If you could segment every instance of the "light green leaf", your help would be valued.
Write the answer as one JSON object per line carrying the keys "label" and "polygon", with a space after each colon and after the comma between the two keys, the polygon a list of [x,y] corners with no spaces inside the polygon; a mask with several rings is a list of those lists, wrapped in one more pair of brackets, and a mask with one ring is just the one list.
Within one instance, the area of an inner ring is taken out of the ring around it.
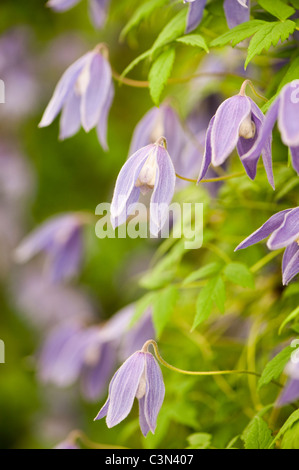
{"label": "light green leaf", "polygon": [[210,444],[211,444],[212,438],[211,434],[205,433],[196,433],[189,435],[187,438],[189,445],[186,449],[205,449],[209,448]]}
{"label": "light green leaf", "polygon": [[218,263],[214,262],[206,265],[193,272],[184,279],[183,284],[184,285],[191,283],[198,280],[207,278],[219,272],[222,266]]}
{"label": "light green leaf", "polygon": [[245,449],[267,449],[272,440],[272,436],[271,431],[268,426],[266,422],[257,414],[250,422],[244,431],[242,435],[242,439],[244,442]]}
{"label": "light green leaf", "polygon": [[263,386],[267,384],[272,380],[276,379],[280,376],[284,369],[291,355],[294,350],[291,346],[288,346],[279,353],[268,363],[264,369],[262,374],[258,382],[258,387],[259,389]]}
{"label": "light green leaf", "polygon": [[236,262],[229,264],[225,267],[223,272],[226,278],[230,281],[234,283],[243,287],[255,288],[254,287],[254,278],[251,272],[248,267],[244,264]]}
{"label": "light green leaf", "polygon": [[258,0],[258,2],[263,8],[274,16],[278,18],[283,21],[295,13],[295,9],[284,3],[283,1],[279,0]]}
{"label": "light green leaf", "polygon": [[280,430],[274,438],[270,445],[267,447],[270,448],[274,445],[276,441],[280,439],[286,431],[292,427],[295,422],[299,420],[299,409],[295,411],[289,416],[289,417],[281,428]]}
{"label": "light green leaf", "polygon": [[222,276],[219,276],[213,293],[213,299],[221,313],[224,313],[225,309],[225,304],[226,296],[225,289],[225,285],[221,277]]}
{"label": "light green leaf", "polygon": [[149,72],[149,86],[150,94],[155,104],[158,106],[160,101],[160,97],[163,90],[171,73],[173,66],[175,58],[175,52],[174,48],[170,48],[162,53],[154,62]]}
{"label": "light green leaf", "polygon": [[218,276],[213,278],[209,281],[207,285],[202,288],[197,298],[196,305],[196,314],[193,323],[191,331],[192,331],[210,316],[213,306],[214,301],[221,312],[224,310],[225,294],[223,283],[222,279]]}
{"label": "light green leaf", "polygon": [[201,35],[197,34],[189,34],[176,39],[176,41],[190,46],[199,47],[203,49],[204,49],[208,54],[209,50],[204,38]]}
{"label": "light green leaf", "polygon": [[141,4],[135,11],[132,15],[130,19],[123,29],[120,34],[120,40],[123,40],[128,33],[135,27],[139,25],[139,24],[150,16],[153,11],[165,4],[169,0],[150,0]]}
{"label": "light green leaf", "polygon": [[162,332],[167,324],[169,322],[174,310],[174,308],[178,298],[178,289],[174,286],[170,285],[170,286],[159,292],[155,297],[153,307],[153,321],[156,333],[158,338],[160,337]]}
{"label": "light green leaf", "polygon": [[282,323],[279,329],[279,333],[280,335],[282,331],[286,324],[290,322],[292,320],[296,318],[299,314],[299,306],[293,310]]}
{"label": "light green leaf", "polygon": [[134,68],[142,61],[149,57],[151,54],[151,50],[147,50],[134,59],[125,69],[121,75],[122,79],[124,77]]}
{"label": "light green leaf", "polygon": [[151,49],[152,54],[159,48],[164,46],[175,40],[184,33],[186,22],[187,9],[183,9],[166,25],[158,36]]}
{"label": "light green leaf", "polygon": [[282,449],[299,449],[299,422],[296,422],[291,428],[286,431],[283,437],[280,447]]}
{"label": "light green leaf", "polygon": [[256,55],[260,54],[263,50],[268,51],[271,46],[276,46],[279,41],[283,42],[295,31],[296,25],[293,21],[289,20],[284,21],[286,22],[271,22],[261,26],[257,32],[256,32],[251,40],[248,48],[248,52],[244,67],[246,68],[249,63]]}
{"label": "light green leaf", "polygon": [[252,36],[254,34],[264,25],[268,24],[268,22],[260,20],[253,20],[241,24],[233,28],[226,33],[213,40],[210,44],[210,47],[214,47],[223,46],[231,42],[233,47],[245,39]]}

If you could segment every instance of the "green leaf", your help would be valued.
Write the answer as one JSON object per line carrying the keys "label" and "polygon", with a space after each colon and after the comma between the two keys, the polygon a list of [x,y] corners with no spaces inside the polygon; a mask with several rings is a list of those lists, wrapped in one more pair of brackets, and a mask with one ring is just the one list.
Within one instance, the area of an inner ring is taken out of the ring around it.
{"label": "green leaf", "polygon": [[123,29],[120,34],[120,40],[123,40],[128,33],[135,27],[150,16],[153,11],[165,4],[169,0],[149,0],[149,1],[140,5],[135,11],[128,22]]}
{"label": "green leaf", "polygon": [[148,307],[153,304],[154,299],[156,294],[156,292],[149,292],[139,299],[136,303],[136,307],[129,326],[132,327],[140,318]]}
{"label": "green leaf", "polygon": [[203,49],[204,49],[208,54],[209,50],[204,38],[201,35],[197,34],[189,34],[176,39],[176,41],[190,46],[199,47]]}
{"label": "green leaf", "polygon": [[245,69],[249,63],[256,55],[260,54],[263,50],[268,51],[271,46],[276,46],[279,41],[283,42],[295,31],[296,25],[293,21],[289,20],[283,22],[271,22],[264,25],[260,26],[259,30],[256,32],[251,40],[248,48],[248,52],[244,67]]}
{"label": "green leaf", "polygon": [[299,420],[299,410],[297,410],[292,413],[281,428],[280,430],[274,438],[270,445],[267,447],[270,448],[274,445],[277,440],[281,438],[281,437],[286,431],[292,427],[295,422]]}
{"label": "green leaf", "polygon": [[272,440],[271,430],[269,428],[266,422],[257,414],[250,422],[242,434],[242,438],[244,442],[245,449],[267,449]]}
{"label": "green leaf", "polygon": [[152,54],[159,48],[175,40],[184,33],[186,22],[187,9],[183,9],[166,25],[158,36],[151,49]]}
{"label": "green leaf", "polygon": [[252,36],[254,34],[264,25],[268,24],[268,22],[260,20],[253,20],[241,24],[233,28],[226,33],[213,40],[210,44],[211,47],[223,46],[231,42],[233,47],[245,39]]}
{"label": "green leaf", "polygon": [[204,279],[219,272],[221,268],[221,264],[214,262],[206,265],[193,272],[184,279],[183,284],[184,285],[188,284],[201,279]]}
{"label": "green leaf", "polygon": [[299,422],[295,424],[292,427],[286,431],[283,437],[280,447],[282,449],[299,449]]}
{"label": "green leaf", "polygon": [[278,18],[283,21],[295,13],[295,9],[284,3],[283,1],[279,0],[258,0],[258,2],[263,8],[274,16]]}
{"label": "green leaf", "polygon": [[124,77],[134,68],[142,61],[149,57],[151,54],[151,50],[147,50],[134,59],[125,69],[121,75],[122,79]]}
{"label": "green leaf", "polygon": [[161,291],[160,293],[156,294],[153,306],[153,321],[156,333],[158,338],[160,337],[162,332],[167,324],[169,322],[174,310],[174,308],[178,298],[178,289],[174,286],[170,285],[170,286]]}
{"label": "green leaf", "polygon": [[258,389],[267,384],[272,380],[276,379],[280,376],[284,369],[291,355],[294,350],[291,346],[288,346],[279,353],[268,363],[264,369],[262,374],[258,382]]}
{"label": "green leaf", "polygon": [[247,266],[241,263],[235,262],[227,265],[224,269],[224,274],[227,279],[232,282],[243,287],[255,288],[254,287],[254,278],[251,272]]}
{"label": "green leaf", "polygon": [[219,308],[222,312],[224,308],[225,296],[225,291],[223,294],[223,282],[219,275],[218,277],[213,278],[209,281],[207,285],[202,288],[197,298],[196,305],[196,314],[193,323],[191,331],[192,331],[210,316],[213,306],[214,301]]}
{"label": "green leaf", "polygon": [[173,66],[175,58],[175,52],[174,48],[170,48],[161,54],[154,62],[149,72],[149,86],[150,94],[155,104],[158,106],[160,101],[160,97],[163,90],[171,73]]}
{"label": "green leaf", "polygon": [[280,335],[282,331],[286,324],[290,322],[292,320],[296,318],[299,314],[299,306],[293,310],[282,323],[279,329],[279,333]]}
{"label": "green leaf", "polygon": [[196,433],[189,435],[187,438],[189,445],[186,449],[205,449],[209,448],[210,444],[211,444],[212,438],[211,434],[205,433]]}

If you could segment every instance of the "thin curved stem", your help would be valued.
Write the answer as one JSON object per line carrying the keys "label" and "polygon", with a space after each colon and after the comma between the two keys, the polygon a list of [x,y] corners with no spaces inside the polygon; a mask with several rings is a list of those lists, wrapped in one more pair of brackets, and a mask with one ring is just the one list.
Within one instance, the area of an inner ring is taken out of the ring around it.
{"label": "thin curved stem", "polygon": [[[171,365],[165,361],[162,357],[159,352],[157,343],[153,340],[148,340],[144,345],[142,349],[143,352],[147,352],[149,346],[152,345],[154,350],[155,355],[157,359],[160,363],[166,367],[171,370],[185,375],[198,376],[206,376],[227,375],[246,374],[261,377],[261,374],[253,371],[245,370],[227,370],[205,371],[190,371],[181,369]],[[272,381],[276,386],[283,387],[280,383],[273,380]]]}
{"label": "thin curved stem", "polygon": [[[201,183],[205,183],[216,182],[224,180],[232,179],[238,177],[244,176],[245,175],[244,171],[239,171],[241,172],[237,172],[230,175],[226,175],[213,178],[205,179],[203,179],[199,182]],[[191,182],[193,183],[197,183],[197,180],[195,179],[187,178],[182,176],[177,173],[176,172],[176,177],[185,181]]]}
{"label": "thin curved stem", "polygon": [[74,430],[69,434],[67,440],[74,443],[79,440],[87,447],[93,449],[127,449],[126,447],[110,445],[111,444],[105,444],[97,443],[91,440],[80,430]]}
{"label": "thin curved stem", "polygon": [[240,90],[240,93],[238,93],[242,96],[245,96],[246,94],[246,87],[249,85],[253,93],[259,98],[266,102],[268,101],[268,99],[262,95],[261,95],[256,91],[254,86],[251,80],[250,79],[246,79],[243,83]]}

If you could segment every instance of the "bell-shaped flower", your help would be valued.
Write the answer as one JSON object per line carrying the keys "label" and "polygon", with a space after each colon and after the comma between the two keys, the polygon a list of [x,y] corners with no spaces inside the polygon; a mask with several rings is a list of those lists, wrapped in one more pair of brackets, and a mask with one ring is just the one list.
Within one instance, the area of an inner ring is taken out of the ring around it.
{"label": "bell-shaped flower", "polygon": [[291,280],[299,271],[299,207],[283,210],[273,215],[270,219],[257,230],[243,241],[235,250],[246,248],[266,238],[271,234],[266,246],[271,250],[275,250],[285,248],[282,265],[283,280],[283,284],[287,285]]}
{"label": "bell-shaped flower", "polygon": [[71,277],[77,274],[81,265],[83,250],[82,229],[89,219],[87,215],[82,213],[68,213],[53,217],[45,222],[24,239],[15,250],[15,262],[24,263],[28,261],[40,252],[46,253],[46,270],[49,277],[53,282],[58,282]]}
{"label": "bell-shaped flower", "polygon": [[114,95],[114,89],[112,78],[111,68],[106,56],[108,52],[103,45],[98,45],[94,50],[89,52],[80,58],[66,70],[57,85],[53,95],[44,113],[41,121],[38,127],[45,127],[51,124],[62,109],[60,124],[60,139],[64,139],[72,136],[77,133],[81,126],[87,132],[96,127],[98,138],[104,150],[108,149],[106,136],[107,132],[107,124],[108,116]]}
{"label": "bell-shaped flower", "polygon": [[69,322],[58,326],[51,332],[42,348],[38,364],[39,378],[43,383],[51,383],[59,387],[66,387],[71,385],[80,378],[81,392],[86,400],[93,401],[101,397],[118,363],[123,360],[123,353],[129,351],[135,351],[143,345],[153,334],[152,313],[150,308],[134,326],[130,328],[130,323],[135,310],[134,305],[129,305],[113,316],[106,323],[95,326],[84,327],[77,322]]}
{"label": "bell-shaped flower", "polygon": [[222,165],[236,147],[247,174],[252,180],[256,175],[258,161],[261,153],[269,182],[274,189],[274,181],[272,165],[271,147],[272,137],[269,135],[262,150],[249,158],[241,159],[254,145],[260,134],[265,117],[259,108],[250,97],[246,96],[242,88],[239,94],[227,99],[221,104],[212,118],[207,129],[204,156],[198,179],[198,183],[204,178],[211,163],[214,167]]}
{"label": "bell-shaped flower", "polygon": [[289,147],[292,158],[293,167],[299,176],[299,80],[294,80],[283,87],[278,96],[272,104],[269,109],[264,120],[260,133],[253,147],[249,149],[244,157],[244,164],[251,159],[255,159],[260,152],[267,147],[269,138],[271,138],[272,130],[277,120],[283,143]]}
{"label": "bell-shaped flower", "polygon": [[[89,0],[89,7],[90,17],[93,24],[95,28],[99,29],[103,27],[106,21],[108,7],[110,0]],[[78,4],[80,0],[49,0],[46,5],[51,8],[57,12],[63,12],[68,10]]]}
{"label": "bell-shaped flower", "polygon": [[127,359],[114,375],[109,386],[109,395],[107,400],[99,412],[95,419],[96,420],[100,419],[106,416],[106,421],[108,428],[115,426],[127,417],[132,408],[135,397],[139,400],[139,419],[141,430],[145,437],[149,431],[155,433],[157,417],[163,402],[165,393],[165,388],[161,371],[155,359],[152,354],[142,349],[136,352]]}
{"label": "bell-shaped flower", "polygon": [[130,215],[134,212],[134,208],[139,199],[140,193],[144,194],[153,189],[150,202],[150,232],[156,237],[162,228],[168,216],[168,207],[172,199],[174,192],[176,176],[174,166],[166,148],[166,139],[162,137],[154,144],[148,145],[135,152],[126,162],[119,173],[116,183],[110,210],[111,214],[111,223],[114,228],[124,223]]}
{"label": "bell-shaped flower", "polygon": [[[223,5],[226,18],[229,28],[232,28],[244,22],[249,21],[250,17],[250,0],[225,0]],[[184,3],[189,3],[189,9],[187,19],[186,33],[189,33],[198,27],[202,19],[204,9],[206,4],[206,0],[184,0]]]}

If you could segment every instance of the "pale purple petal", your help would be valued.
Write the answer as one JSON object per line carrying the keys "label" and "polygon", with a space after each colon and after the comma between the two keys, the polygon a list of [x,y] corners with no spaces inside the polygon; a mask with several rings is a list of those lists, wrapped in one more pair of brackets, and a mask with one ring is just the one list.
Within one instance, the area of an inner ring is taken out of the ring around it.
{"label": "pale purple petal", "polygon": [[82,230],[79,226],[74,229],[69,238],[64,244],[58,245],[57,243],[57,249],[53,250],[52,255],[50,261],[50,277],[53,282],[58,282],[64,279],[70,278],[78,273],[81,264],[82,258],[83,249]]}
{"label": "pale purple petal", "polygon": [[164,129],[157,138],[163,135],[166,139],[168,147],[168,152],[172,160],[175,167],[179,164],[182,157],[183,148],[188,140],[178,115],[174,109],[168,105],[162,105],[160,109],[163,113]]}
{"label": "pale purple petal", "polygon": [[108,5],[110,0],[89,0],[89,6],[90,16],[91,20],[95,27],[95,28],[99,29],[103,27],[106,21]]}
{"label": "pale purple petal", "polygon": [[111,69],[107,60],[99,53],[94,53],[90,58],[83,72],[87,74],[87,80],[86,89],[82,92],[81,109],[81,119],[82,125],[86,132],[88,132],[98,124],[103,108],[107,102],[111,87]]}
{"label": "pale purple petal", "polygon": [[227,22],[229,28],[233,28],[238,25],[242,23],[246,22],[250,20],[250,0],[246,0],[244,2],[236,0],[225,0],[223,5]]}
{"label": "pale purple petal", "polygon": [[139,421],[141,430],[143,435],[146,437],[150,429],[145,416],[145,396],[142,397],[142,398],[138,400],[139,404]]}
{"label": "pale purple petal", "polygon": [[116,353],[115,346],[111,343],[107,343],[98,346],[98,356],[96,360],[94,357],[92,363],[90,363],[85,356],[85,362],[82,371],[81,380],[82,378],[81,387],[82,393],[85,398],[90,401],[94,401],[100,397],[104,391],[108,382],[112,376],[116,366]]}
{"label": "pale purple petal", "polygon": [[141,377],[145,367],[145,353],[140,352],[136,352],[122,365],[118,371],[112,386],[110,396],[110,401],[108,409],[106,421],[109,428],[113,427],[126,418],[131,410],[137,391]]}
{"label": "pale purple petal", "polygon": [[242,122],[251,112],[251,104],[248,98],[244,96],[236,95],[226,100],[221,104],[216,113],[211,135],[212,157],[212,163],[215,167],[221,165],[231,153],[236,146],[239,139],[239,129]]}
{"label": "pale purple petal", "polygon": [[120,369],[118,369],[112,378],[109,385],[108,397],[106,401],[95,418],[94,417],[94,421],[101,419],[107,415],[110,403],[110,396],[112,387]]}
{"label": "pale purple petal", "polygon": [[278,115],[278,126],[281,133],[282,141],[287,145],[293,147],[299,147],[299,80],[295,80],[283,87],[280,93],[280,103]]}
{"label": "pale purple petal", "polygon": [[283,222],[274,232],[269,239],[267,243],[268,248],[272,250],[279,249],[286,246],[290,244],[294,241],[299,238],[299,206],[286,214],[284,218]]}
{"label": "pale purple petal", "polygon": [[211,163],[212,156],[211,137],[212,130],[215,119],[215,115],[210,121],[207,131],[206,136],[205,146],[205,150],[202,162],[202,164],[198,178],[197,183],[199,183],[205,176]]}
{"label": "pale purple petal", "polygon": [[295,401],[299,398],[299,380],[293,379],[292,379],[288,381],[288,382],[279,398],[278,403],[279,407]]}
{"label": "pale purple petal", "polygon": [[97,126],[97,133],[99,141],[105,151],[109,150],[108,149],[107,138],[107,134],[108,116],[112,103],[114,96],[114,87],[112,81],[111,82],[109,90],[109,91],[107,95],[106,100],[102,108],[100,119]]}
{"label": "pale purple petal", "polygon": [[110,210],[111,212],[111,222],[114,228],[115,227],[125,222],[129,214],[128,211],[129,205],[138,201],[140,193],[140,189],[135,186],[137,179],[142,167],[146,160],[151,150],[153,150],[153,144],[143,147],[130,157],[123,166],[118,176],[115,187]]}
{"label": "pale purple petal", "polygon": [[[121,346],[119,354],[121,359],[128,357],[135,351],[141,349],[143,345],[147,340],[155,338],[155,332],[152,319],[152,310],[150,307],[143,315],[139,321],[132,327],[125,332]],[[134,305],[133,307],[132,314],[134,313]]]}
{"label": "pale purple petal", "polygon": [[156,128],[160,128],[163,127],[163,120],[161,114],[161,108],[154,107],[147,112],[139,122],[136,126],[133,135],[130,146],[129,155],[131,155],[141,148],[145,146],[155,142],[161,135],[164,135],[164,132],[160,132],[160,129],[157,129],[159,135],[157,135]]}
{"label": "pale purple petal", "polygon": [[190,3],[189,8],[187,19],[187,23],[185,33],[189,33],[195,29],[200,23],[202,19],[204,9],[206,4],[206,0],[195,0],[192,2],[188,2],[188,0],[186,2]]}
{"label": "pale purple petal", "polygon": [[278,212],[271,217],[258,229],[238,245],[234,251],[245,248],[254,244],[266,238],[275,230],[280,227],[287,213],[291,212],[293,209],[289,209]]}
{"label": "pale purple petal", "polygon": [[165,388],[162,373],[158,364],[154,357],[150,353],[146,353],[146,390],[144,408],[144,415],[150,429],[154,434],[156,426],[157,417],[162,405],[164,399],[165,393]]}
{"label": "pale purple petal", "polygon": [[174,167],[171,159],[166,149],[160,145],[157,145],[156,155],[157,167],[155,184],[150,204],[150,230],[156,237],[166,221],[168,214],[168,207],[173,197],[176,177]]}
{"label": "pale purple petal", "polygon": [[256,142],[249,152],[243,156],[242,161],[244,165],[245,159],[254,159],[259,157],[263,149],[268,145],[269,139],[271,139],[272,130],[275,124],[278,115],[278,111],[280,102],[279,96],[273,103],[269,109],[265,117],[261,131]]}
{"label": "pale purple petal", "polygon": [[287,246],[287,247],[284,253],[282,266],[283,278],[283,285],[288,285],[288,284],[293,278],[293,277],[297,275],[299,271],[299,247],[297,242],[293,242],[291,245]]}
{"label": "pale purple petal", "polygon": [[60,128],[59,139],[63,140],[72,136],[76,134],[79,130],[81,126],[80,105],[81,97],[73,91],[72,91],[68,97],[66,102],[63,107],[61,116],[60,121]]}
{"label": "pale purple petal", "polygon": [[48,7],[49,7],[58,12],[62,12],[66,11],[76,5],[81,0],[49,0],[46,5]]}
{"label": "pale purple petal", "polygon": [[44,127],[50,125],[58,114],[70,93],[72,92],[76,82],[82,70],[90,58],[93,53],[89,52],[74,63],[66,70],[61,78],[58,83],[55,89],[52,97],[43,115],[41,122],[39,123],[39,127]]}
{"label": "pale purple petal", "polygon": [[299,146],[295,147],[290,147],[290,149],[292,160],[292,164],[294,169],[297,173],[299,176]]}

